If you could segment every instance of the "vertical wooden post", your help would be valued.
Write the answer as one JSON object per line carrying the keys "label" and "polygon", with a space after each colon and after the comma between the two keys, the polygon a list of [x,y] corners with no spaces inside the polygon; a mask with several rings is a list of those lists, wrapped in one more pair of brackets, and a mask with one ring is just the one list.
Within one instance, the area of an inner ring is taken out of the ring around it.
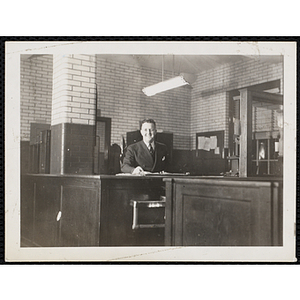
{"label": "vertical wooden post", "polygon": [[167,178],[163,180],[165,182],[166,192],[165,216],[165,246],[173,246],[174,244],[174,226],[173,217],[174,219],[173,212],[173,200],[174,194],[173,190],[174,186],[174,180],[171,178]]}
{"label": "vertical wooden post", "polygon": [[239,177],[246,177],[251,175],[251,171],[252,157],[251,158],[252,150],[252,99],[251,92],[247,89],[240,89],[240,118],[241,124],[240,147],[239,170]]}

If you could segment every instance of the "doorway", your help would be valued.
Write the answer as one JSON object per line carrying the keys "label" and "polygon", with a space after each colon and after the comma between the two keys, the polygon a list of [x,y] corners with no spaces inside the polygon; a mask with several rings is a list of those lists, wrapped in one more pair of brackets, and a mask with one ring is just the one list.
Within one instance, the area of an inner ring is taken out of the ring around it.
{"label": "doorway", "polygon": [[[280,89],[281,85],[280,80],[276,80],[229,92],[229,154],[228,159],[230,163],[230,169],[232,173],[243,177],[250,176],[261,176],[270,175],[275,176],[282,175],[283,145],[283,133],[280,122],[282,118],[283,110],[283,96]],[[241,93],[244,93],[244,103],[242,107],[241,97]],[[242,116],[244,111],[248,112]]]}

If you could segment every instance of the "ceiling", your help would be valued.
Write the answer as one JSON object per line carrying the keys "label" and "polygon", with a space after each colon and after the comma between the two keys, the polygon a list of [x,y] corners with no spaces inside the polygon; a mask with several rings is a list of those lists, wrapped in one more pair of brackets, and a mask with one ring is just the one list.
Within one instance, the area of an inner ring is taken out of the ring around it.
{"label": "ceiling", "polygon": [[[224,64],[231,64],[240,61],[250,61],[250,60],[263,62],[269,64],[274,64],[282,62],[282,55],[257,55],[253,56],[247,55],[134,55],[112,54],[99,54],[100,57],[108,60],[144,67],[148,67],[156,69],[170,71],[176,73],[184,73],[197,74],[203,71],[219,67]],[[33,56],[38,56],[36,55],[22,55],[22,59],[27,59]]]}
{"label": "ceiling", "polygon": [[145,67],[149,67],[161,70],[167,70],[176,73],[186,73],[197,74],[203,71],[215,68],[228,63],[234,63],[240,61],[248,61],[253,60],[263,62],[270,64],[278,63],[282,61],[282,56],[278,55],[263,55],[259,56],[233,55],[162,55],[122,55],[102,54],[98,56],[111,61],[115,61],[124,63],[134,65]]}

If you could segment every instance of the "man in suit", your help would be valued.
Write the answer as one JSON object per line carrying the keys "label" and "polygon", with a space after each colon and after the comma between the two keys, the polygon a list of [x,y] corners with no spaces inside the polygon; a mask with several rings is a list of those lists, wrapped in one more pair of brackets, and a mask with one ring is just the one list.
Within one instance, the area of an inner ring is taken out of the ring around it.
{"label": "man in suit", "polygon": [[140,132],[143,138],[143,140],[136,143],[128,146],[123,162],[121,169],[122,173],[130,173],[136,175],[145,175],[144,171],[149,172],[157,172],[164,171],[166,167],[167,161],[167,147],[163,144],[155,141],[156,129],[156,122],[152,119],[146,119],[141,122]]}

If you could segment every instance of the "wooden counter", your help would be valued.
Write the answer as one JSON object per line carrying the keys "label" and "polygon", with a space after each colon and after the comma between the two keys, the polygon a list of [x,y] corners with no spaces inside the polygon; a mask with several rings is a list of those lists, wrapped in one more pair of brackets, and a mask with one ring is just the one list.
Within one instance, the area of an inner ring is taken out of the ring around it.
{"label": "wooden counter", "polygon": [[[92,246],[159,246],[166,245],[183,246],[202,245],[212,246],[239,245],[282,245],[282,181],[278,180],[226,178],[215,177],[167,176],[151,176],[147,177],[102,175],[92,176],[64,175],[23,175],[21,185],[21,246],[65,247]],[[158,199],[163,195],[167,196],[166,205],[165,228],[132,230],[132,208],[129,203],[131,199],[147,200]]]}
{"label": "wooden counter", "polygon": [[158,199],[165,194],[165,189],[162,176],[147,177],[133,176],[119,176],[107,175],[89,176],[67,175],[23,175],[21,185],[21,245],[26,246],[60,247],[93,246],[137,246],[164,245],[164,228],[153,229],[132,230],[132,208],[129,203],[131,199],[147,200],[152,199]]}
{"label": "wooden counter", "polygon": [[166,178],[166,195],[167,199],[166,206],[166,216],[165,245],[176,246],[276,246],[282,245],[282,180],[253,178],[249,179],[231,178]]}

